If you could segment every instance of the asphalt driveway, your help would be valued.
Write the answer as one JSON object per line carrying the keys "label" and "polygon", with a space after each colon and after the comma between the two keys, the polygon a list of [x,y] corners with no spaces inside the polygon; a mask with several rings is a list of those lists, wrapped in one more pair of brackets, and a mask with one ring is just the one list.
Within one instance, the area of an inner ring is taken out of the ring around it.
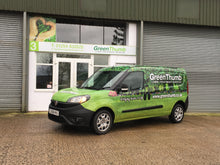
{"label": "asphalt driveway", "polygon": [[112,131],[105,135],[98,136],[88,129],[84,128],[77,128],[65,127],[58,124],[47,119],[47,113],[0,113],[0,165],[11,164],[66,164],[90,164],[94,165],[99,164],[103,165],[116,164],[126,165],[129,164],[133,165],[144,164],[179,164],[193,164],[197,165],[203,164],[220,165],[220,114],[210,115],[196,115],[194,114],[186,115],[182,123],[178,124],[171,124],[166,117],[154,118],[128,122],[118,124],[113,127]]}

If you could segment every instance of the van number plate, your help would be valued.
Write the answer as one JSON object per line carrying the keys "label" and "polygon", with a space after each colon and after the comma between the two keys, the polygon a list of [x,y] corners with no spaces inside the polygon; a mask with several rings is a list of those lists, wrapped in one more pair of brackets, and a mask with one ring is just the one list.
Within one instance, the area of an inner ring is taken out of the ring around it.
{"label": "van number plate", "polygon": [[59,116],[59,111],[53,109],[49,109],[48,113],[56,116]]}

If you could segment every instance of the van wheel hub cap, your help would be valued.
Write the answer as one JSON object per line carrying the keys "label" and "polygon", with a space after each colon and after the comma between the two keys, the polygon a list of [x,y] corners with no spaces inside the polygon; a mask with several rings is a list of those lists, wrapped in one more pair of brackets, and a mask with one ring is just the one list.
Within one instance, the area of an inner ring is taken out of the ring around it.
{"label": "van wheel hub cap", "polygon": [[175,115],[174,116],[176,121],[180,121],[183,117],[183,109],[181,107],[177,107],[175,111]]}
{"label": "van wheel hub cap", "polygon": [[110,117],[107,113],[103,113],[99,115],[97,119],[97,127],[99,131],[105,131],[109,128],[110,124]]}

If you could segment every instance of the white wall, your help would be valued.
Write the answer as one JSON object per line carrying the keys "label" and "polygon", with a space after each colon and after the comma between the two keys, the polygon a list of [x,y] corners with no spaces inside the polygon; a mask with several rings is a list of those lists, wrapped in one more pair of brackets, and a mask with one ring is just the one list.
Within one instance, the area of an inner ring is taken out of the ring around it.
{"label": "white wall", "polygon": [[34,52],[30,52],[29,55],[29,87],[28,104],[28,111],[47,111],[49,106],[50,100],[54,92],[52,91],[44,91],[36,90],[36,53]]}
{"label": "white wall", "polygon": [[110,55],[109,58],[109,64],[107,65],[111,66],[115,66],[128,65],[135,65],[136,63],[136,56],[124,56]]}
{"label": "white wall", "polygon": [[137,36],[137,25],[134,23],[128,23],[126,29],[126,45],[129,46],[135,46],[136,48]]}

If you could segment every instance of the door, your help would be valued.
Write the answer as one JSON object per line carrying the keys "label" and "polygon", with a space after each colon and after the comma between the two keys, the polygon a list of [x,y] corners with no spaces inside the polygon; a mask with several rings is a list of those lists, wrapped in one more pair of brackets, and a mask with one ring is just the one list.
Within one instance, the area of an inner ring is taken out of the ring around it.
{"label": "door", "polygon": [[56,85],[55,83],[56,91],[59,90],[66,88],[70,88],[74,87],[81,86],[84,81],[90,76],[93,74],[92,60],[90,59],[79,59],[61,58],[57,58],[56,61],[57,66],[56,67],[56,75],[55,79]]}
{"label": "door", "polygon": [[0,76],[1,74],[0,83],[0,111],[5,110],[11,110],[15,111],[23,109],[22,108],[22,53],[22,44],[23,24],[22,15],[15,13],[16,14],[3,12],[1,10],[0,15]]}
{"label": "door", "polygon": [[146,108],[146,102],[144,96],[144,72],[140,71],[133,71],[135,72],[130,72],[127,76],[119,85],[120,92],[118,96],[118,111],[120,114],[120,118],[119,120],[129,119],[136,118],[140,117],[142,114],[142,110],[145,106]]}
{"label": "door", "polygon": [[59,62],[58,65],[58,90],[60,90],[66,88],[70,88],[71,86],[71,62]]}
{"label": "door", "polygon": [[121,91],[118,97],[118,110],[120,113],[120,119],[118,120],[141,118],[153,116],[158,116],[165,115],[168,113],[167,112],[164,107],[164,101],[163,99],[159,100],[152,97],[155,93],[155,91],[153,91],[149,85],[148,79],[149,75],[147,74],[146,74],[145,70],[139,70],[141,71],[136,71],[130,72],[124,80],[119,84],[119,89],[120,87]]}

